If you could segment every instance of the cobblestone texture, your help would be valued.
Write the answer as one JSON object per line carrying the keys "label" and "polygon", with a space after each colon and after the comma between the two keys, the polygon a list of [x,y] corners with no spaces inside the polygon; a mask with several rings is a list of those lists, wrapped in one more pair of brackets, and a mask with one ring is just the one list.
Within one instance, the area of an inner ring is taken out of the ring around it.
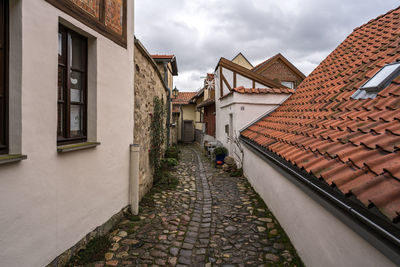
{"label": "cobblestone texture", "polygon": [[176,189],[159,192],[155,188],[146,196],[141,203],[140,221],[123,220],[109,236],[113,243],[106,255],[104,261],[91,264],[96,267],[107,266],[261,266],[303,266],[292,246],[276,220],[250,186],[245,178],[230,177],[219,169],[215,169],[209,161],[203,155],[200,149],[194,146],[185,146],[181,148],[180,162],[174,174],[179,178],[179,184]]}

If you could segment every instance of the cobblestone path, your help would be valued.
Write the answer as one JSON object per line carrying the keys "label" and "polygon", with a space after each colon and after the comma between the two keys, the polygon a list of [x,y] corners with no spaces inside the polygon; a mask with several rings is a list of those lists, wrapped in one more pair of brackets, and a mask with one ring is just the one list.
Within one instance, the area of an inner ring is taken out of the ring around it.
{"label": "cobblestone path", "polygon": [[173,174],[180,180],[176,189],[161,191],[156,188],[145,197],[141,203],[140,220],[136,221],[127,219],[122,221],[110,235],[112,245],[109,251],[105,255],[105,261],[93,264],[97,267],[104,266],[303,266],[290,242],[271,213],[251,187],[245,178],[231,177],[219,169],[215,169],[197,146],[181,146],[180,162]]}

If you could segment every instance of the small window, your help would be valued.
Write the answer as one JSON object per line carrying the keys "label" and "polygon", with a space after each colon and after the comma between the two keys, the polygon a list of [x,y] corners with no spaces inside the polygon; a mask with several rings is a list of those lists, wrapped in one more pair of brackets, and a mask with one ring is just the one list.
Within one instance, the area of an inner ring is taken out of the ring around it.
{"label": "small window", "polygon": [[380,70],[359,89],[362,89],[368,91],[380,91],[390,83],[396,76],[400,74],[400,62],[390,64],[386,65]]}
{"label": "small window", "polygon": [[294,87],[294,82],[286,81],[282,81],[281,84],[289,88],[293,89]]}
{"label": "small window", "polygon": [[8,100],[8,82],[7,84],[8,76],[8,70],[7,61],[8,57],[7,53],[8,49],[7,26],[8,15],[7,10],[8,10],[7,3],[9,1],[1,1],[0,4],[0,154],[8,154],[8,131],[7,126]]}
{"label": "small window", "polygon": [[71,143],[84,142],[87,140],[87,55],[87,39],[84,37],[60,25],[59,29],[58,40],[59,45],[58,52],[58,100],[57,141],[59,145]]}
{"label": "small window", "polygon": [[371,78],[355,92],[352,96],[352,98],[357,99],[375,98],[377,94],[389,85],[393,79],[400,75],[400,62],[395,62],[397,63],[387,64],[381,69]]}

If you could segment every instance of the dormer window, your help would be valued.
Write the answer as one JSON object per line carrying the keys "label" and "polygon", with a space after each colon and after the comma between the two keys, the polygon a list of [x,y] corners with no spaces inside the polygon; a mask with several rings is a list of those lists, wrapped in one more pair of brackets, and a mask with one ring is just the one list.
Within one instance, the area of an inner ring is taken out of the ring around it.
{"label": "dormer window", "polygon": [[396,62],[394,63],[386,65],[381,69],[371,78],[363,85],[353,94],[352,98],[357,99],[375,98],[378,93],[384,89],[391,83],[393,79],[400,75],[400,62]]}

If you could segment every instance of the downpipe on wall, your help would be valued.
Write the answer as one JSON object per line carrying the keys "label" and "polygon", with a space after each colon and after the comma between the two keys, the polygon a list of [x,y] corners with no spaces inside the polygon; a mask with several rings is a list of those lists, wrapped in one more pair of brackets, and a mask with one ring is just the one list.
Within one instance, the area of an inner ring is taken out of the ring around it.
{"label": "downpipe on wall", "polygon": [[130,147],[130,160],[129,181],[129,202],[131,209],[132,214],[137,215],[138,215],[139,211],[139,158],[140,148],[139,144],[131,144]]}

